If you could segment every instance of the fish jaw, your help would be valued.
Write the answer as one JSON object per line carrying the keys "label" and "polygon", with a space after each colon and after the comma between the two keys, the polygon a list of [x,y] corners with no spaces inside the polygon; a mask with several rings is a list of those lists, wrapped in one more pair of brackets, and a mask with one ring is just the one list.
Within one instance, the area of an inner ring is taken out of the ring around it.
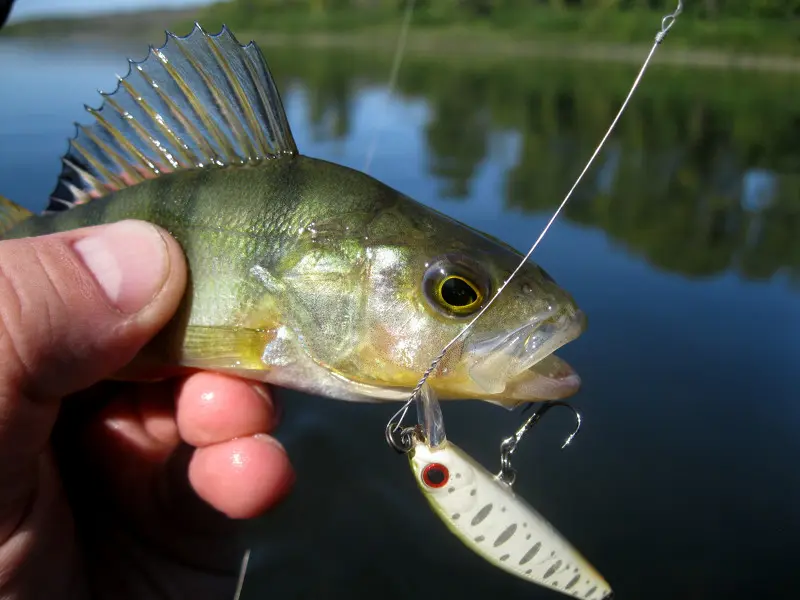
{"label": "fish jaw", "polygon": [[574,306],[568,305],[560,310],[552,310],[535,316],[527,323],[510,332],[472,340],[467,346],[468,357],[463,361],[471,379],[482,392],[494,395],[508,392],[522,400],[555,400],[574,394],[580,386],[580,378],[566,362],[554,356],[553,352],[581,335],[586,327],[585,314]]}
{"label": "fish jaw", "polygon": [[581,379],[575,370],[565,361],[554,354],[556,350],[580,336],[586,328],[586,318],[583,312],[571,305],[560,310],[537,315],[526,324],[508,333],[488,337],[472,336],[460,347],[462,354],[453,368],[440,369],[431,376],[430,383],[441,399],[458,399],[473,398],[512,408],[527,402],[560,400],[572,396],[580,389]]}

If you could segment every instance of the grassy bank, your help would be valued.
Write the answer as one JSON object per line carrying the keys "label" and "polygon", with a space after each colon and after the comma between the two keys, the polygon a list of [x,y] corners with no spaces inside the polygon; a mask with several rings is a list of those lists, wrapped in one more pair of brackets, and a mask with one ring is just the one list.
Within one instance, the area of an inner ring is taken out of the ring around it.
{"label": "grassy bank", "polygon": [[[640,60],[660,26],[663,11],[631,10],[556,10],[540,6],[512,11],[495,11],[490,18],[418,9],[412,20],[408,51],[507,57],[552,55],[604,60]],[[195,20],[209,30],[216,31],[224,22],[243,40],[256,39],[261,43],[290,44],[393,50],[402,20],[402,12],[395,8],[309,10],[306,6],[278,5],[264,6],[257,2],[239,0],[191,10],[150,12],[76,19],[33,20],[9,25],[1,36],[94,37],[146,37],[151,42],[160,43],[162,29],[169,28],[179,33],[188,32]],[[685,13],[671,31],[657,58],[673,63],[706,66],[732,66],[795,71],[800,70],[800,19],[705,18]]]}
{"label": "grassy bank", "polygon": [[[541,42],[635,44],[651,43],[667,10],[640,10],[550,8],[540,5],[493,10],[491,14],[478,16],[466,11],[448,10],[434,2],[417,2],[428,6],[415,10],[412,21],[413,30],[445,35],[457,31],[485,38],[490,37],[499,42],[536,40]],[[216,4],[203,11],[204,21],[218,25],[224,22],[233,27],[254,31],[292,33],[380,33],[387,28],[397,30],[403,14],[396,8],[310,10],[306,7],[277,6],[273,8],[262,7],[260,3],[241,1]],[[800,19],[738,17],[725,15],[711,18],[685,13],[670,33],[670,45],[728,52],[800,55]]]}

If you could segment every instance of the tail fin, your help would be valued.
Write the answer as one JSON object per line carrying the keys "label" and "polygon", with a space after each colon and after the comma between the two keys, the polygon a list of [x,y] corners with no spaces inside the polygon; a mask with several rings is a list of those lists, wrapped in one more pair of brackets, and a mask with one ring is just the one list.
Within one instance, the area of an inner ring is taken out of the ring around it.
{"label": "tail fin", "polygon": [[33,216],[32,212],[16,204],[0,195],[0,238],[17,224]]}

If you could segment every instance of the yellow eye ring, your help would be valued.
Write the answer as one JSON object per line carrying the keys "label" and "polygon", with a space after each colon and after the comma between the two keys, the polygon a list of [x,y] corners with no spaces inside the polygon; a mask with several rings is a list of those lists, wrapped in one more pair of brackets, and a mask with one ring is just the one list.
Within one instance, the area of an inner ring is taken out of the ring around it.
{"label": "yellow eye ring", "polygon": [[477,312],[484,305],[485,299],[489,297],[492,287],[490,278],[482,264],[471,257],[464,254],[455,253],[441,256],[427,263],[422,282],[422,292],[427,305],[442,317],[453,319],[464,319]]}
{"label": "yellow eye ring", "polygon": [[472,312],[483,303],[483,295],[479,287],[469,280],[459,275],[448,275],[441,280],[436,287],[435,296],[442,306],[456,314],[463,314]]}

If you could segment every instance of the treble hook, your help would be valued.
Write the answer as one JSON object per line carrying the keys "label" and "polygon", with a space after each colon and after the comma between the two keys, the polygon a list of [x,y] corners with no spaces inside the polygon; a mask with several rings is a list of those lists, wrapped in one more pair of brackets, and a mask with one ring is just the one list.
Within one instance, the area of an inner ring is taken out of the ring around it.
{"label": "treble hook", "polygon": [[[580,429],[582,421],[580,413],[569,403],[561,401],[552,401],[544,404],[530,416],[514,434],[503,441],[500,446],[501,454],[501,469],[497,476],[497,478],[512,487],[516,478],[516,473],[511,464],[511,456],[515,451],[523,436],[536,425],[545,413],[555,406],[563,406],[570,409],[576,417],[576,427],[573,432],[569,435],[561,447],[563,449],[570,444],[573,439]],[[523,413],[534,405],[530,402],[522,412]]]}
{"label": "treble hook", "polygon": [[412,435],[416,429],[415,427],[404,427],[403,422],[407,414],[412,403],[416,400],[416,396],[419,392],[415,390],[410,397],[392,417],[387,424],[385,428],[385,438],[389,446],[397,452],[401,454],[407,453],[412,447]]}

